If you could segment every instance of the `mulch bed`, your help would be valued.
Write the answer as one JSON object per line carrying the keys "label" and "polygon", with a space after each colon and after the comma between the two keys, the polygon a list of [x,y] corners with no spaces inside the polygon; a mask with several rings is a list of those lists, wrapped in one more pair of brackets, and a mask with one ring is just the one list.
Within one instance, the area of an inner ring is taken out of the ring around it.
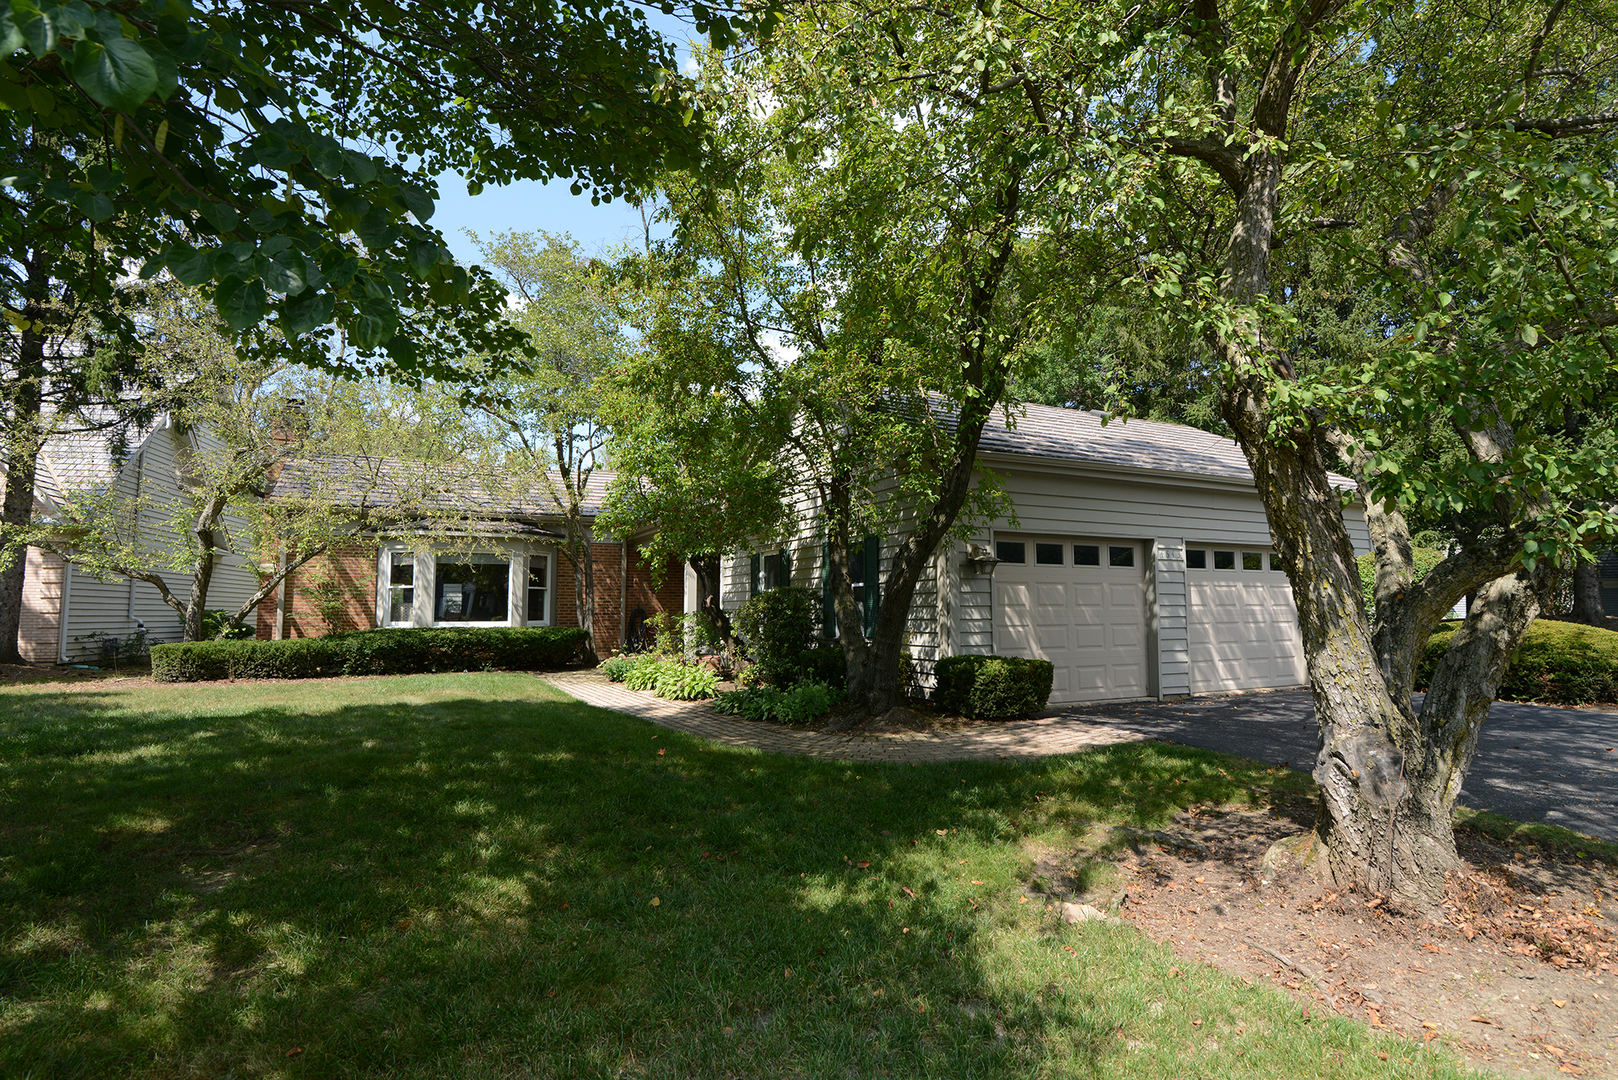
{"label": "mulch bed", "polygon": [[[1260,862],[1272,843],[1313,825],[1313,801],[1299,796],[1261,808],[1193,808],[1147,838],[1133,837],[1114,854],[1120,874],[1112,896],[1087,898],[1091,903],[1122,900],[1121,915],[1153,937],[1170,943],[1187,961],[1204,961],[1250,982],[1263,980],[1294,993],[1307,1009],[1356,1016],[1378,1031],[1420,1042],[1442,1041],[1478,1065],[1545,1076],[1611,1076],[1618,1067],[1618,868],[1572,852],[1500,847],[1464,830],[1457,835],[1464,865],[1450,876],[1443,924],[1392,910],[1378,897],[1322,888],[1309,876],[1297,873],[1264,874]],[[1059,888],[1065,872],[1061,853],[1046,853],[1038,871]],[[1085,856],[1077,850],[1066,859],[1069,867]]]}

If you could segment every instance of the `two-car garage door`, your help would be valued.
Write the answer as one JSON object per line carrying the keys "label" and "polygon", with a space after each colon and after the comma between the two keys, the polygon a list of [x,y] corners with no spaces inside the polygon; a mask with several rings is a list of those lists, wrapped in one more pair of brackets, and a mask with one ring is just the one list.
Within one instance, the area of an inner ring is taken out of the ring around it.
{"label": "two-car garage door", "polygon": [[[1144,542],[1122,539],[1002,535],[996,540],[994,584],[995,652],[1042,658],[1054,663],[1052,704],[1143,697],[1154,692],[1149,679],[1146,568],[1151,549]],[[1304,681],[1302,653],[1289,583],[1269,552],[1193,544],[1187,548],[1186,592],[1191,692],[1198,693],[1297,685]]]}

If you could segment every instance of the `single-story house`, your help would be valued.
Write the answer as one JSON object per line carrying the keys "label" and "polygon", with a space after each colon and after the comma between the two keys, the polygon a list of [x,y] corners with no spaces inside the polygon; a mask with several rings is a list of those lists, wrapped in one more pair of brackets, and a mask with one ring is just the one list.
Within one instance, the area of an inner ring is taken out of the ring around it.
{"label": "single-story house", "polygon": [[[377,527],[297,568],[259,608],[256,628],[259,639],[282,639],[377,627],[579,626],[574,566],[560,549],[567,536],[563,510],[550,494],[538,493],[516,502],[467,477],[428,496],[421,509],[440,517]],[[601,656],[620,650],[637,634],[640,621],[659,613],[683,611],[684,574],[680,562],[671,560],[656,583],[638,550],[644,534],[626,542],[596,541],[591,544],[594,584],[594,645]],[[344,486],[330,482],[335,474],[366,475],[366,484],[353,486],[348,496],[356,507],[388,502],[372,471],[335,458],[295,461],[277,473],[266,499],[298,498],[318,485],[327,497],[342,501]],[[582,509],[586,528],[592,526],[613,474],[598,470],[590,476]]]}
{"label": "single-story house", "polygon": [[[120,648],[143,639],[147,645],[180,640],[184,631],[177,613],[165,603],[154,584],[134,578],[98,579],[51,552],[28,547],[18,645],[25,659],[39,664],[101,659],[116,641]],[[149,538],[154,548],[179,543],[167,520],[169,510],[180,497],[181,457],[187,441],[208,445],[208,435],[184,431],[163,415],[147,428],[127,430],[123,440],[114,439],[112,430],[90,430],[54,435],[44,444],[38,460],[33,513],[36,521],[47,521],[59,515],[69,500],[81,492],[113,490],[116,495],[138,502],[140,519],[131,531]],[[210,607],[237,607],[255,593],[259,585],[252,566],[232,554],[216,563],[210,589]],[[186,597],[190,586],[189,575],[162,570],[158,573],[176,596]],[[226,517],[227,532],[234,521]]]}
{"label": "single-story house", "polygon": [[[1014,427],[997,418],[983,430],[979,461],[1000,475],[1014,512],[982,526],[970,540],[946,545],[934,556],[916,592],[909,620],[908,648],[925,683],[936,659],[956,654],[995,654],[1045,658],[1055,665],[1052,703],[1178,697],[1190,694],[1302,685],[1306,674],[1291,589],[1274,553],[1268,521],[1244,455],[1232,440],[1182,425],[1138,420],[1105,422],[1101,413],[1029,404],[1019,409]],[[824,541],[812,493],[803,495],[798,527],[786,543],[724,559],[721,604],[732,611],[760,590],[784,584],[823,589]],[[856,595],[867,608],[880,601],[881,578],[899,538],[869,536],[862,558],[855,558]],[[1370,550],[1363,512],[1353,504],[1344,513],[1358,554]]]}

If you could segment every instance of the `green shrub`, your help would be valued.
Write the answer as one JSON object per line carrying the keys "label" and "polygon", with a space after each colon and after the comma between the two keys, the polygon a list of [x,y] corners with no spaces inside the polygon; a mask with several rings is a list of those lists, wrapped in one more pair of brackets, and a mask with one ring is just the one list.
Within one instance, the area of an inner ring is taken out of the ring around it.
{"label": "green shrub", "polygon": [[622,682],[629,671],[635,666],[636,656],[621,653],[613,656],[602,662],[598,668],[611,682]]}
{"label": "green shrub", "polygon": [[231,678],[297,679],[344,674],[344,651],[328,638],[301,638],[273,641],[226,640],[162,644],[152,647],[152,672],[155,679],[168,682],[217,680]]}
{"label": "green shrub", "polygon": [[746,602],[738,611],[735,618],[736,630],[753,662],[750,668],[749,682],[786,688],[808,675],[806,654],[815,651],[814,620],[819,608],[819,596],[809,590],[796,588],[779,588],[758,594]]}
{"label": "green shrub", "polygon": [[[1446,551],[1441,548],[1412,545],[1412,567],[1414,579],[1419,582],[1435,567],[1447,557]],[[1368,553],[1357,558],[1357,565],[1366,611],[1374,616],[1375,555]],[[1423,534],[1421,538],[1431,538],[1431,534]]]}
{"label": "green shrub", "polygon": [[786,690],[765,686],[722,693],[717,696],[714,707],[717,711],[754,721],[772,721],[780,723],[799,723],[825,714],[842,699],[842,692],[821,682],[804,681]]}
{"label": "green shrub", "polygon": [[364,630],[322,637],[264,641],[205,641],[154,646],[152,652],[153,677],[161,681],[195,681],[228,678],[302,678],[338,675],[406,674],[466,670],[544,670],[560,668],[573,660],[586,636],[580,628],[512,627],[508,628],[413,628]]}
{"label": "green shrub", "polygon": [[677,662],[664,662],[657,666],[653,689],[657,696],[673,700],[694,700],[713,697],[719,681],[714,673],[703,666]]}
{"label": "green shrub", "polygon": [[664,662],[652,654],[642,654],[637,656],[628,668],[624,671],[623,682],[626,688],[636,691],[654,690],[659,668]]}
{"label": "green shrub", "polygon": [[[1499,686],[1498,698],[1558,705],[1577,705],[1618,701],[1618,632],[1567,622],[1538,620],[1531,625]],[[1430,637],[1416,674],[1416,688],[1426,690],[1436,667],[1448,649],[1459,623],[1449,623]]]}
{"label": "green shrub", "polygon": [[675,659],[662,658],[654,654],[640,654],[618,669],[622,672],[621,680],[626,688],[637,691],[651,691],[658,696],[674,700],[695,700],[713,696],[719,680],[713,672],[702,666]]}
{"label": "green shrub", "polygon": [[1043,709],[1051,692],[1054,668],[1050,661],[1013,657],[985,656],[954,656],[941,659],[934,668],[937,681],[935,701],[944,711],[976,718],[994,718],[1030,715]]}

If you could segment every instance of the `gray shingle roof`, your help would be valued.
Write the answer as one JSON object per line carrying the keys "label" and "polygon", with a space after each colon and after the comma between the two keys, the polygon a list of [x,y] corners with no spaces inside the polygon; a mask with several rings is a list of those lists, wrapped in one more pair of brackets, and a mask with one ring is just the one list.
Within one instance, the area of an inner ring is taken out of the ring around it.
{"label": "gray shingle roof", "polygon": [[[472,471],[470,466],[461,475],[446,475],[442,468],[400,459],[328,455],[294,460],[281,469],[266,496],[271,500],[302,497],[317,492],[343,506],[384,508],[407,505],[423,511],[494,518],[556,520],[564,514],[561,504],[544,488],[514,493],[501,478]],[[597,469],[587,481],[583,511],[587,519],[598,515],[613,473]]]}
{"label": "gray shingle roof", "polygon": [[[998,410],[985,426],[980,443],[980,451],[1063,460],[1171,474],[1188,474],[1252,483],[1252,472],[1242,451],[1233,440],[1185,425],[1137,419],[1103,421],[1102,413],[1025,403],[1011,408],[1015,427],[1006,425],[1004,413]],[[1333,484],[1354,487],[1351,479],[1332,473]]]}

